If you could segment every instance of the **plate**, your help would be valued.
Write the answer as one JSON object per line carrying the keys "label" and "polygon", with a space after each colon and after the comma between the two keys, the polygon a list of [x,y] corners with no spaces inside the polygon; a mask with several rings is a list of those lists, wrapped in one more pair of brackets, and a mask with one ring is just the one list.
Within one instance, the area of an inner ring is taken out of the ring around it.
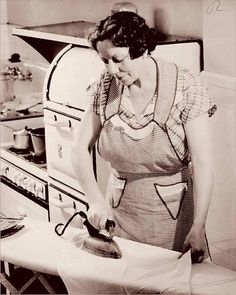
{"label": "plate", "polygon": [[1,238],[8,236],[16,232],[24,226],[18,224],[21,223],[23,219],[24,218],[13,218],[3,215],[5,214],[0,213],[0,228]]}

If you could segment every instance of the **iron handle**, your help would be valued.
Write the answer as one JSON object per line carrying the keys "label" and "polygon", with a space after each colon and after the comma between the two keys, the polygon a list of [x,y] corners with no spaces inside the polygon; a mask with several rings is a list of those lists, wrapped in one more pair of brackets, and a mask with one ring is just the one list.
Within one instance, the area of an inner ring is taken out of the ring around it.
{"label": "iron handle", "polygon": [[109,219],[106,221],[105,228],[110,234],[110,236],[108,237],[100,233],[98,229],[96,228],[88,221],[87,216],[83,211],[79,211],[78,213],[81,217],[85,219],[85,220],[83,223],[86,227],[88,231],[90,236],[99,238],[106,241],[109,240],[111,240],[114,235],[113,231],[115,227],[116,224],[115,223],[113,220],[109,220]]}

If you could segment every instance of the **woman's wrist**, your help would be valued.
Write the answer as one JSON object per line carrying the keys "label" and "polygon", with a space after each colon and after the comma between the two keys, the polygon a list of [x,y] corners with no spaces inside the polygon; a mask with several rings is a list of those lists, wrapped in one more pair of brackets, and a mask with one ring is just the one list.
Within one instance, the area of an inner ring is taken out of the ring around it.
{"label": "woman's wrist", "polygon": [[195,229],[200,230],[205,230],[205,221],[202,221],[194,220],[192,227]]}

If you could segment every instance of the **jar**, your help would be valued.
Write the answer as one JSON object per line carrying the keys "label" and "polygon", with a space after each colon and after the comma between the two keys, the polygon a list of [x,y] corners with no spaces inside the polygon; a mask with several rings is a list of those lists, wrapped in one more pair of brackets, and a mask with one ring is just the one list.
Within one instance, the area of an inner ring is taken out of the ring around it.
{"label": "jar", "polygon": [[1,71],[0,74],[0,103],[4,103],[2,102],[13,100],[14,97],[13,92],[13,85],[14,81],[11,76],[9,72],[5,71]]}
{"label": "jar", "polygon": [[111,8],[111,14],[113,14],[117,12],[124,11],[128,11],[136,13],[138,13],[138,9],[137,9],[136,5],[132,4],[134,3],[128,2],[116,2],[118,3],[114,3]]}

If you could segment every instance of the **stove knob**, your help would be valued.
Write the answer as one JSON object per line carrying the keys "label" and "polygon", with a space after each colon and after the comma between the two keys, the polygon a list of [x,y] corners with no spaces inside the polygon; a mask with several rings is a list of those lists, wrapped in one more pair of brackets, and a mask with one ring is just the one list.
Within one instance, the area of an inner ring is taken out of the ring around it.
{"label": "stove knob", "polygon": [[25,177],[22,182],[22,187],[27,190],[28,188],[28,184],[30,180],[28,177]]}
{"label": "stove knob", "polygon": [[6,165],[2,165],[1,170],[1,175],[8,177],[7,176],[9,171],[9,167],[6,163]]}
{"label": "stove knob", "polygon": [[30,180],[27,187],[27,190],[32,193],[35,194],[35,185],[36,187],[35,182],[34,180]]}
{"label": "stove knob", "polygon": [[44,186],[43,185],[38,183],[38,185],[37,183],[35,187],[36,195],[36,196],[42,199],[44,199]]}
{"label": "stove knob", "polygon": [[16,184],[19,185],[19,181],[20,173],[19,172],[15,172],[13,175],[12,181]]}
{"label": "stove knob", "polygon": [[18,179],[18,184],[19,186],[23,186],[23,182],[25,178],[26,178],[24,174],[20,173]]}

